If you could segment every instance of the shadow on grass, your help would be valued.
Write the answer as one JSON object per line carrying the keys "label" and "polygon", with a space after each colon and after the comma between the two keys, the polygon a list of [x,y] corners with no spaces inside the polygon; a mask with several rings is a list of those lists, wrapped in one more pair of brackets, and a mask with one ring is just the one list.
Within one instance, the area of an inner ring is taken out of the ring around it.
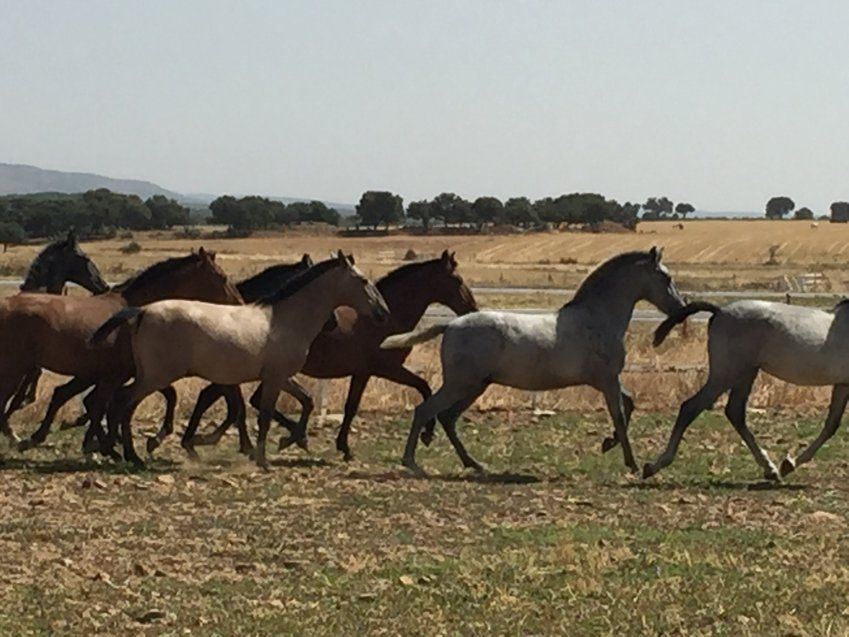
{"label": "shadow on grass", "polygon": [[275,458],[268,461],[270,465],[275,467],[298,468],[325,467],[332,466],[332,463],[322,458],[310,457],[304,458]]}
{"label": "shadow on grass", "polygon": [[374,473],[355,471],[346,475],[347,479],[363,481],[384,482],[413,480],[455,483],[471,483],[511,485],[534,484],[544,482],[541,478],[533,475],[508,472],[499,472],[452,474],[431,474],[419,476],[403,469]]}
{"label": "shadow on grass", "polygon": [[767,481],[752,482],[734,481],[710,479],[705,482],[695,480],[682,482],[678,481],[672,482],[643,481],[624,484],[621,488],[648,491],[675,491],[691,489],[749,491],[804,491],[810,489],[809,485],[794,483]]}
{"label": "shadow on grass", "polygon": [[101,461],[83,457],[42,460],[18,456],[5,458],[0,461],[0,471],[12,471],[29,472],[37,474],[60,474],[97,472],[110,475],[142,474],[146,473],[153,474],[173,473],[180,465],[169,460],[159,459],[140,467],[128,462],[118,461]]}

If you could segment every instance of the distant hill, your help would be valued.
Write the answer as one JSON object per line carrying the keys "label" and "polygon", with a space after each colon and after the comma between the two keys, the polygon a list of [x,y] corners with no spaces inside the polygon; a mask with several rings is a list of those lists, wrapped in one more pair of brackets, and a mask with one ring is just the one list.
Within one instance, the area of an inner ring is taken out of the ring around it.
{"label": "distant hill", "polygon": [[30,194],[43,192],[76,193],[99,188],[106,188],[114,192],[124,194],[135,194],[145,199],[153,195],[159,194],[172,198],[180,198],[180,194],[147,181],[131,179],[117,179],[95,174],[48,170],[29,165],[0,163],[0,195],[15,194]]}
{"label": "distant hill", "polygon": [[[40,193],[78,193],[97,188],[106,188],[114,192],[124,194],[135,194],[144,199],[157,194],[175,199],[202,212],[218,195],[203,193],[184,194],[166,189],[152,182],[133,179],[118,179],[91,173],[69,172],[45,169],[29,165],[4,163],[0,162],[0,196],[14,194],[22,195]],[[354,204],[337,203],[325,201],[326,206],[336,208],[343,216],[354,215]],[[271,196],[270,199],[288,203],[299,201],[310,201],[310,198],[300,198]]]}

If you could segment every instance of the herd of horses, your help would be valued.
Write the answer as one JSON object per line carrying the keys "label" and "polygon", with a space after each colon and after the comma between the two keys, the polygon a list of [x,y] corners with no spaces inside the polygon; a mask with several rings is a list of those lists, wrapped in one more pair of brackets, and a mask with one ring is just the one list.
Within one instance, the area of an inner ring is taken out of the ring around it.
{"label": "herd of horses", "polygon": [[[215,254],[203,249],[157,263],[124,282],[111,288],[72,234],[44,249],[32,264],[20,292],[0,302],[0,429],[21,453],[44,442],[60,407],[85,390],[84,413],[75,424],[87,426],[82,449],[142,465],[133,443],[132,422],[135,407],[151,393],[160,392],[167,402],[161,429],[146,442],[150,454],[172,433],[176,402],[175,381],[195,375],[211,383],[199,395],[181,443],[188,454],[196,456],[195,446],[215,444],[232,424],[237,425],[240,451],[251,455],[259,466],[267,468],[266,443],[272,420],[288,430],[278,443],[279,450],[295,444],[307,449],[307,426],[314,402],[295,376],[303,374],[318,378],[351,378],[336,446],[346,460],[353,458],[348,437],[367,383],[374,375],[417,390],[423,401],[416,407],[402,462],[411,472],[423,474],[415,459],[418,440],[430,445],[438,421],[465,468],[483,472],[485,468],[466,450],[457,433],[456,421],[491,384],[536,391],[590,385],[603,395],[614,429],[601,445],[603,453],[621,445],[625,466],[639,472],[627,433],[635,402],[620,381],[626,354],[624,338],[637,302],[647,301],[667,315],[654,334],[658,346],[675,326],[696,312],[709,312],[709,374],[703,387],[682,405],[665,451],[641,472],[646,479],[671,463],[687,427],[727,391],[726,414],[769,480],[778,480],[809,460],[839,426],[849,395],[849,303],[843,302],[830,311],[745,299],[720,308],[705,302],[684,303],[657,249],[620,254],[603,263],[586,278],[572,299],[557,311],[541,315],[479,310],[473,295],[459,273],[456,258],[446,250],[436,259],[401,266],[372,284],[356,267],[353,257],[340,252],[317,264],[306,254],[297,263],[276,265],[234,285],[215,261]],[[835,386],[822,434],[795,458],[788,456],[777,468],[746,426],[746,403],[759,370],[795,384]],[[71,379],[55,388],[41,424],[29,438],[20,441],[9,425],[10,415],[32,401],[43,368]],[[441,335],[442,384],[434,394],[425,380],[404,366],[413,346]],[[207,435],[196,433],[206,411],[219,397],[226,399],[227,417]],[[259,381],[248,403],[258,410],[258,431],[255,448],[249,433],[241,385]],[[458,317],[416,330],[428,306],[444,304]],[[280,392],[291,394],[302,406],[296,422],[275,409]],[[89,290],[90,296],[61,294],[67,281]]]}

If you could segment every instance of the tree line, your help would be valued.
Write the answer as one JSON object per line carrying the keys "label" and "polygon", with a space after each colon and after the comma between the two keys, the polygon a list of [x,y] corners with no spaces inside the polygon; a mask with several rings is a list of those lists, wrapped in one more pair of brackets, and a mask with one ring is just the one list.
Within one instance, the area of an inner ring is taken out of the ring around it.
{"label": "tree line", "polygon": [[133,230],[146,230],[165,229],[190,223],[189,209],[175,201],[160,195],[155,195],[143,201],[139,196],[114,193],[106,189],[98,189],[76,194],[42,193],[31,195],[11,195],[0,197],[0,243],[22,243],[29,238],[59,236],[73,227],[81,237],[104,237],[113,236],[118,228]]}
{"label": "tree line", "polygon": [[238,198],[228,195],[217,198],[209,204],[212,223],[224,225],[238,231],[249,231],[279,227],[285,227],[308,222],[322,222],[338,227],[341,217],[340,212],[319,201],[285,203],[258,196],[249,196]]}
{"label": "tree line", "polygon": [[410,220],[419,223],[426,232],[436,225],[474,228],[479,231],[486,225],[505,225],[526,228],[546,226],[560,227],[573,225],[593,228],[607,220],[633,230],[640,220],[682,218],[695,210],[689,203],[680,203],[676,206],[666,197],[650,198],[643,204],[627,202],[623,204],[597,193],[573,193],[531,201],[526,197],[513,197],[504,201],[492,196],[482,196],[471,202],[451,192],[441,193],[432,199],[409,202],[405,210],[401,196],[387,191],[366,191],[356,208],[355,225],[376,229],[381,225],[387,228]]}
{"label": "tree line", "polygon": [[[783,219],[792,212],[794,219],[801,220],[813,220],[815,216],[812,210],[807,207],[801,207],[797,209],[794,201],[789,196],[777,196],[769,199],[765,208],[765,216],[770,219]],[[841,201],[835,201],[830,206],[831,222],[849,222],[849,202]]]}

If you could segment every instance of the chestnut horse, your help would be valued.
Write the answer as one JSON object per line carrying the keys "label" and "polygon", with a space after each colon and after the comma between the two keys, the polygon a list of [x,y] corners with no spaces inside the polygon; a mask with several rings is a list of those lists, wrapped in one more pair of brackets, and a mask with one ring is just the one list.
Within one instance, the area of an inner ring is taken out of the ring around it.
{"label": "chestnut horse", "polygon": [[[63,296],[23,293],[0,302],[0,349],[4,354],[0,359],[0,405],[4,405],[29,370],[42,368],[73,377],[68,383],[56,388],[42,424],[30,439],[21,442],[19,449],[24,450],[43,442],[58,409],[75,395],[94,385],[95,389],[84,401],[94,427],[93,432],[100,434],[100,421],[111,395],[135,373],[128,334],[123,334],[109,340],[108,345],[93,350],[87,343],[97,327],[117,311],[130,305],[139,305],[167,298],[194,299],[233,304],[241,303],[241,297],[214,260],[214,254],[201,249],[198,253],[170,259],[156,264],[109,292],[91,297]],[[0,420],[0,430],[13,441],[17,440],[4,415]],[[168,417],[173,417],[174,388],[163,388],[169,401]]]}
{"label": "chestnut horse", "polygon": [[[427,381],[403,366],[412,349],[384,350],[378,346],[389,335],[410,331],[416,326],[430,305],[436,303],[446,305],[459,316],[478,310],[473,294],[457,271],[457,260],[445,250],[439,258],[419,263],[405,265],[389,273],[375,283],[388,305],[391,313],[389,322],[380,323],[368,316],[359,315],[347,306],[336,311],[337,330],[321,332],[312,344],[302,373],[317,378],[351,378],[343,419],[335,445],[347,461],[353,458],[348,442],[349,433],[367,383],[373,375],[415,389],[426,400],[432,393]],[[218,397],[213,386],[201,391],[187,434],[191,444],[204,445],[217,443],[232,421],[228,419],[208,435],[192,438],[202,414]],[[422,438],[428,444],[432,437],[433,427],[433,422]],[[288,440],[283,438],[280,445],[285,445]],[[285,425],[292,421],[280,420]]]}

